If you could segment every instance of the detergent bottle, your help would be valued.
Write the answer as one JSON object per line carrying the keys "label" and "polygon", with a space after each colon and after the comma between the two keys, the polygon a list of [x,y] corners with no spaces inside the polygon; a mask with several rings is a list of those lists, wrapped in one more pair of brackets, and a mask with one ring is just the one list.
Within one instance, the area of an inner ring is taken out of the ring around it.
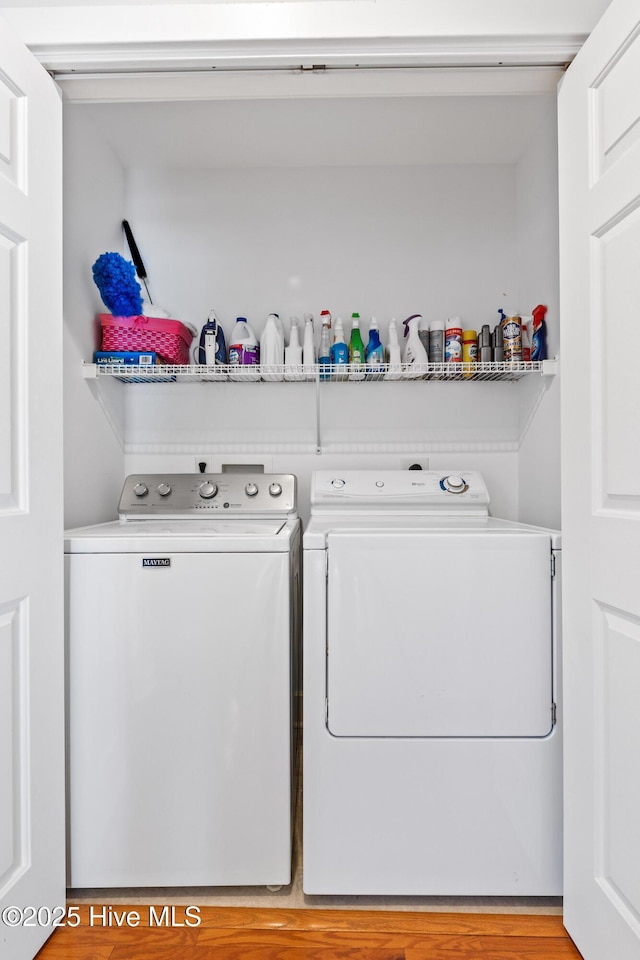
{"label": "detergent bottle", "polygon": [[385,353],[388,369],[384,377],[385,380],[396,380],[401,378],[401,354],[398,336],[396,319],[392,318],[389,324],[387,347]]}
{"label": "detergent bottle", "polygon": [[257,366],[259,362],[259,346],[254,332],[245,317],[238,317],[232,333],[229,349],[229,365],[235,368],[236,372],[230,374],[230,380],[259,380],[259,374],[251,372],[251,368]]}
{"label": "detergent bottle", "polygon": [[378,325],[376,318],[372,316],[369,329],[369,338],[366,349],[366,358],[367,370],[369,374],[374,374],[379,373],[381,367],[384,362],[384,349],[380,337]]}
{"label": "detergent bottle", "polygon": [[260,362],[262,369],[262,379],[266,381],[279,381],[283,379],[282,366],[284,358],[284,334],[282,324],[278,314],[272,313],[268,315],[260,342]]}
{"label": "detergent bottle", "polygon": [[417,314],[409,317],[404,321],[404,336],[406,341],[403,361],[405,365],[405,376],[409,378],[416,378],[422,376],[427,372],[428,360],[428,354],[419,335],[419,326],[422,319],[421,315]]}

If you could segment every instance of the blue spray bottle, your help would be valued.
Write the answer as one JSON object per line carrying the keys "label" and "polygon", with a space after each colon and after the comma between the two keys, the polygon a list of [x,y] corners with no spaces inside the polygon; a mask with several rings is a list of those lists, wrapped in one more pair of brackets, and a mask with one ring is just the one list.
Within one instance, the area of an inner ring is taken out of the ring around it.
{"label": "blue spray bottle", "polygon": [[543,305],[539,305],[532,311],[533,321],[533,328],[531,350],[531,361],[541,361],[547,359],[546,327],[545,316],[547,311],[547,307]]}
{"label": "blue spray bottle", "polygon": [[335,366],[348,364],[349,359],[349,355],[348,347],[345,340],[342,320],[339,316],[336,321],[336,326],[334,342],[331,347],[330,355],[331,363]]}
{"label": "blue spray bottle", "polygon": [[368,372],[374,372],[379,371],[379,369],[384,362],[384,349],[380,339],[378,324],[375,317],[371,317],[369,332],[369,338],[366,349],[366,360]]}

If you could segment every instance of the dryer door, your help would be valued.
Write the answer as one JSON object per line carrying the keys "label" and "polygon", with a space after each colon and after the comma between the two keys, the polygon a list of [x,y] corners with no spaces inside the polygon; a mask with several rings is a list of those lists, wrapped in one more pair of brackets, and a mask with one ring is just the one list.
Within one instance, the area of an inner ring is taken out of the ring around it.
{"label": "dryer door", "polygon": [[328,548],[327,675],[329,732],[340,737],[545,737],[552,729],[552,634],[550,538],[544,533],[394,532],[348,533],[331,533]]}

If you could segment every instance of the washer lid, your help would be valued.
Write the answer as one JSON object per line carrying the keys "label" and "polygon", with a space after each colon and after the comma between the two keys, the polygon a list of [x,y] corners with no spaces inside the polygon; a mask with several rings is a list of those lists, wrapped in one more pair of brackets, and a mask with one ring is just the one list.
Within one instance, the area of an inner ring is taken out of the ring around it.
{"label": "washer lid", "polygon": [[65,533],[65,552],[70,553],[111,553],[168,551],[175,552],[246,552],[285,551],[289,549],[292,535],[299,525],[298,519],[285,520],[279,519],[248,519],[231,520],[169,519],[114,521],[70,530]]}
{"label": "washer lid", "polygon": [[544,533],[551,538],[554,549],[561,549],[561,535],[559,531],[534,526],[515,521],[492,517],[430,515],[426,516],[405,515],[399,514],[391,516],[367,516],[346,514],[340,515],[317,515],[311,518],[304,531],[303,544],[305,549],[326,549],[329,535],[334,531],[356,535],[361,533],[370,534],[376,532],[381,534],[404,533],[416,536],[449,532],[479,535],[535,535]]}

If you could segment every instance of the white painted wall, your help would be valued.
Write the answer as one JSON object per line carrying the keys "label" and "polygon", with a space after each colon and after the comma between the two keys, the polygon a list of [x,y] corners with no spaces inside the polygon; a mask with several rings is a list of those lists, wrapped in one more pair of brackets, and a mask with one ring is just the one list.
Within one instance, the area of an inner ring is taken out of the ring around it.
{"label": "white painted wall", "polygon": [[[143,254],[157,300],[179,318],[200,327],[214,306],[229,337],[237,315],[246,316],[260,334],[268,312],[277,311],[288,325],[289,316],[309,311],[317,317],[324,307],[345,320],[356,310],[367,321],[373,313],[385,327],[392,315],[400,322],[417,311],[427,318],[460,314],[473,326],[495,316],[498,302],[517,294],[515,231],[515,168],[508,165],[262,169],[259,140],[252,145],[254,169],[177,170],[141,169],[132,171],[128,181],[130,219]],[[295,137],[295,128],[283,127],[281,138]],[[326,138],[335,136],[329,126]]]}
{"label": "white painted wall", "polygon": [[[518,309],[528,315],[538,303],[547,305],[548,357],[557,356],[559,349],[559,277],[557,183],[557,123],[554,103],[550,103],[546,114],[531,132],[531,141],[517,168],[517,210],[519,298]],[[519,432],[520,442],[518,476],[519,517],[526,522],[557,528],[561,526],[559,494],[560,486],[560,390],[559,377],[548,379],[530,378],[520,384],[519,403]]]}
{"label": "white painted wall", "polygon": [[[459,314],[468,328],[496,322],[498,306],[556,298],[554,111],[532,110],[532,147],[519,168],[515,163],[376,165],[377,151],[361,154],[359,166],[312,166],[313,154],[304,155],[304,166],[284,166],[300,128],[285,109],[275,133],[281,149],[260,152],[260,138],[242,140],[238,164],[226,153],[223,167],[208,138],[204,154],[201,125],[193,127],[192,152],[214,165],[207,169],[162,167],[162,145],[152,127],[139,124],[139,136],[150,147],[151,165],[124,171],[101,140],[106,132],[117,150],[117,107],[104,108],[110,123],[100,123],[100,107],[68,107],[68,166],[67,271],[72,373],[69,377],[69,498],[74,522],[86,522],[112,514],[124,473],[136,470],[194,470],[196,457],[204,456],[213,471],[225,462],[262,462],[269,469],[299,473],[301,484],[301,511],[304,517],[310,471],[327,465],[407,467],[413,460],[448,469],[467,467],[484,470],[493,494],[493,513],[516,519],[519,509],[538,524],[555,522],[558,491],[544,488],[538,498],[528,490],[529,472],[554,476],[556,451],[536,425],[541,379],[519,384],[322,384],[320,430],[322,454],[317,456],[314,384],[200,384],[129,386],[102,384],[114,396],[107,408],[123,419],[124,461],[102,419],[96,431],[87,420],[102,416],[74,362],[95,348],[87,315],[101,309],[90,276],[90,265],[103,250],[120,248],[120,219],[125,215],[132,224],[147,267],[153,298],[175,316],[199,328],[214,306],[229,338],[236,315],[246,315],[260,334],[267,313],[275,309],[283,318],[328,308],[347,319],[357,309],[367,327],[369,315],[377,316],[385,333],[389,318],[422,312],[426,319]],[[91,469],[109,468],[99,515],[86,517],[82,498],[86,437],[104,436],[93,453]],[[433,139],[461,134],[451,122],[428,127]],[[128,143],[137,127],[130,119],[120,130]],[[327,142],[342,135],[325,117]],[[548,417],[554,419],[558,402],[551,401]],[[189,142],[189,128],[180,129],[180,139]],[[221,141],[230,125],[218,124]],[[466,154],[475,134],[468,128]],[[526,425],[520,460],[517,451]]]}
{"label": "white painted wall", "polygon": [[[92,280],[91,265],[102,251],[122,249],[120,221],[123,215],[125,183],[124,170],[109,149],[101,141],[99,131],[90,123],[78,123],[75,115],[66,111],[64,125],[64,413],[65,525],[71,527],[113,518],[122,483],[124,467],[123,451],[95,396],[82,376],[81,361],[90,358],[99,341],[96,316],[101,308],[99,295]],[[119,383],[105,384],[110,399],[109,410],[118,423],[124,423],[124,396]]]}

